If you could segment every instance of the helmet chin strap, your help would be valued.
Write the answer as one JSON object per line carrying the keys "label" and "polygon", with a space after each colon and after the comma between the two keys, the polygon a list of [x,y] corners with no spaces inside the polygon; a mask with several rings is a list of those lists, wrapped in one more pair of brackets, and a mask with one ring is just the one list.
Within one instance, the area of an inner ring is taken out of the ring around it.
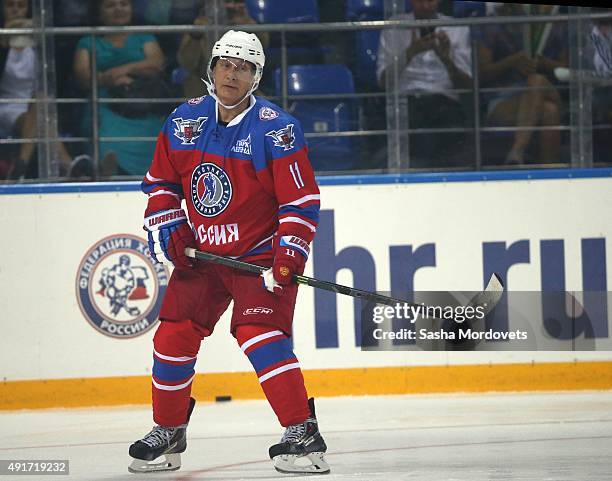
{"label": "helmet chin strap", "polygon": [[211,97],[215,99],[216,102],[225,108],[229,110],[236,108],[239,105],[247,98],[248,98],[257,87],[259,82],[254,82],[251,88],[240,101],[233,105],[227,105],[222,102],[216,94],[214,86],[209,77],[208,81],[203,78],[200,79],[205,83],[208,92]]}

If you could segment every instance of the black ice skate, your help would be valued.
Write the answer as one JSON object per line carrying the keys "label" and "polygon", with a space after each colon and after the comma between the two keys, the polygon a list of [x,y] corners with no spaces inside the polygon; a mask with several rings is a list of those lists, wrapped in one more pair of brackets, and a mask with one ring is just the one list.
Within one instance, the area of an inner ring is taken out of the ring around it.
{"label": "black ice skate", "polygon": [[[168,428],[160,426],[156,426],[146,435],[140,440],[133,443],[129,449],[129,455],[134,459],[127,471],[133,473],[142,473],[178,470],[181,466],[181,459],[180,454],[186,450],[186,430],[190,416],[195,404],[195,400],[191,397],[187,419],[184,424],[177,427]],[[160,456],[164,459],[159,460]]]}
{"label": "black ice skate", "polygon": [[329,474],[330,468],[324,458],[327,447],[318,429],[314,406],[314,399],[310,398],[308,402],[312,416],[307,419],[302,423],[287,427],[280,442],[270,447],[269,454],[274,463],[275,469],[279,472],[284,473]]}

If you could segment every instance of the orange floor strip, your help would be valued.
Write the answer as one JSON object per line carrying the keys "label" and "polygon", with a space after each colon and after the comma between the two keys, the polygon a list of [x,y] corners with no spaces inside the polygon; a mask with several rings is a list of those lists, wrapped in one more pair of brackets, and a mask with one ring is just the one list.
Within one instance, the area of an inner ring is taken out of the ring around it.
{"label": "orange floor strip", "polygon": [[[574,390],[603,390],[612,389],[612,362],[577,362],[568,363],[553,363],[388,367],[312,370],[303,371],[309,394],[319,397],[324,396],[467,392],[539,391]],[[0,382],[0,410],[61,407],[106,406],[132,404],[149,404],[151,397],[151,379],[146,376],[18,381]],[[214,400],[219,396],[229,396],[233,399],[251,399],[264,398],[255,373],[249,372],[197,374],[193,386],[193,395],[199,400]]]}

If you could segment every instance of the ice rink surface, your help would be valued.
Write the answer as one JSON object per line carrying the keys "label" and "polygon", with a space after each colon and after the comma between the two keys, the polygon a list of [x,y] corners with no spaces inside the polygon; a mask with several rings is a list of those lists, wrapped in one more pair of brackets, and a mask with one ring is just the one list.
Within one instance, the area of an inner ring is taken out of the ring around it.
{"label": "ice rink surface", "polygon": [[[466,480],[600,481],[612,479],[612,392],[561,392],[540,394],[431,395],[321,398],[317,400],[319,424],[328,446],[327,459],[332,473],[324,477],[325,481],[340,480]],[[265,401],[232,401],[221,403],[197,403],[188,431],[188,451],[182,455],[182,468],[176,472],[136,475],[126,472],[130,459],[126,452],[130,443],[148,432],[152,425],[150,408],[136,407],[0,412],[0,459],[69,459],[70,476],[9,476],[4,479],[137,480],[257,480],[293,478],[276,472],[267,456],[268,447],[278,441],[283,431]]]}

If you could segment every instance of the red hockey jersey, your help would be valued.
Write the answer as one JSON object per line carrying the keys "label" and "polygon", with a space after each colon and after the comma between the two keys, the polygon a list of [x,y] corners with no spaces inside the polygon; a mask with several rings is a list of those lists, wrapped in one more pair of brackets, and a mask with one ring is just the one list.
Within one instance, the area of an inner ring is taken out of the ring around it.
{"label": "red hockey jersey", "polygon": [[315,233],[319,216],[320,198],[319,191],[308,156],[308,150],[299,121],[265,99],[251,96],[249,107],[226,126],[218,123],[216,103],[212,97],[206,96],[187,101],[173,111],[166,121],[159,135],[153,162],[142,183],[142,191],[149,195],[148,214],[167,209],[179,208],[185,198],[189,219],[200,249],[212,253],[252,260],[272,258],[272,235],[296,235],[311,243]]}

